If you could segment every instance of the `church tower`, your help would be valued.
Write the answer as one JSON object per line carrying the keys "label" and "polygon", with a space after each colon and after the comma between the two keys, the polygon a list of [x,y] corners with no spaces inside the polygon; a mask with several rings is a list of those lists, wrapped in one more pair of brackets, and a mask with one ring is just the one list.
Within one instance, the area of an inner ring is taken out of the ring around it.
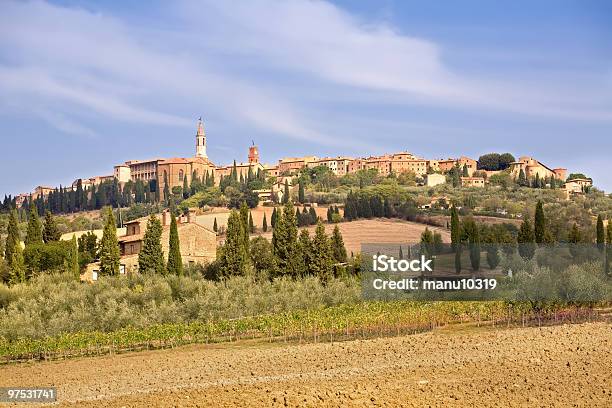
{"label": "church tower", "polygon": [[196,157],[207,158],[206,147],[206,135],[204,129],[202,118],[200,117],[198,120],[197,130],[196,137]]}
{"label": "church tower", "polygon": [[257,146],[255,146],[254,142],[252,142],[252,146],[249,147],[248,160],[251,165],[259,163],[259,154]]}

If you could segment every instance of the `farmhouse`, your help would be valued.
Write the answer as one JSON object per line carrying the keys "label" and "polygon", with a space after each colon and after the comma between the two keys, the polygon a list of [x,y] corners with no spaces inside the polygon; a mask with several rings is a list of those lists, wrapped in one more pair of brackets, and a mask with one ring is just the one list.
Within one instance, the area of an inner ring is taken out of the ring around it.
{"label": "farmhouse", "polygon": [[[177,227],[179,238],[182,261],[189,264],[205,264],[215,260],[217,244],[216,239],[216,233],[196,222],[195,213],[190,212],[186,215],[180,216],[177,220]],[[144,217],[125,223],[126,233],[118,238],[121,253],[120,268],[121,274],[138,272],[138,253],[142,250],[144,235],[147,227],[148,217]],[[167,209],[160,215],[156,215],[161,221],[163,230],[161,240],[162,250],[166,259],[168,254],[169,246],[170,220],[170,214]],[[96,281],[99,270],[99,263],[94,263],[87,266],[86,270],[81,276],[81,280],[90,281]]]}
{"label": "farmhouse", "polygon": [[461,183],[462,187],[484,187],[485,183],[485,179],[482,177],[461,177]]}

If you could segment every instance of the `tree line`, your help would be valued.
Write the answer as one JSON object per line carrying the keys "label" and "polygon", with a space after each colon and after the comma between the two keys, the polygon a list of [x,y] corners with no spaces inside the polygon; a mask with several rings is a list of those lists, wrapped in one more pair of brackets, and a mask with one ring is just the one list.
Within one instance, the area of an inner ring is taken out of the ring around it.
{"label": "tree line", "polygon": [[218,248],[216,266],[219,278],[237,276],[252,275],[259,279],[272,279],[282,276],[287,276],[295,279],[311,275],[319,278],[322,282],[326,282],[344,268],[347,261],[347,255],[342,236],[338,227],[335,227],[331,236],[326,235],[324,224],[318,218],[315,233],[312,238],[307,229],[299,230],[297,213],[292,203],[288,202],[273,213],[273,233],[271,242],[261,236],[249,240],[248,219],[248,209],[245,204],[238,210],[232,210],[229,217],[224,245]]}

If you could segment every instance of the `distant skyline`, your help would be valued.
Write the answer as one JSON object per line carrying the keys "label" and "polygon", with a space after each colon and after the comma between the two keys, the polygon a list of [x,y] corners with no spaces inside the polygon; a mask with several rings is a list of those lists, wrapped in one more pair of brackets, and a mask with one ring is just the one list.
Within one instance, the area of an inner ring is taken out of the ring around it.
{"label": "distant skyline", "polygon": [[67,185],[75,179],[112,173],[113,166],[127,160],[157,157],[185,157],[194,155],[197,117],[204,117],[209,157],[217,165],[245,160],[252,139],[259,147],[262,161],[272,164],[284,156],[374,155],[405,150],[429,159],[465,155],[476,159],[482,154],[494,152],[533,156],[550,167],[565,167],[593,178],[596,187],[612,192],[612,1],[517,1],[505,4],[487,1],[442,2],[340,0],[336,1],[254,0],[241,2],[202,0],[156,1],[9,1],[0,1],[0,140],[3,152],[0,162],[0,196],[30,191],[37,185]]}

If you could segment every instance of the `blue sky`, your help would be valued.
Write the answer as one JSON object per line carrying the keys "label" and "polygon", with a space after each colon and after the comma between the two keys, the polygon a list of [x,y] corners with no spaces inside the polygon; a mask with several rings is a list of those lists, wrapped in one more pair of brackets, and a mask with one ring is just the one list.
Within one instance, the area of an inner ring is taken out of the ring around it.
{"label": "blue sky", "polygon": [[0,195],[31,191],[34,186],[67,184],[76,178],[112,173],[112,166],[126,160],[193,155],[196,119],[204,116],[210,158],[219,165],[244,160],[251,140],[259,145],[263,161],[274,163],[279,157],[308,154],[357,156],[407,150],[427,158],[467,155],[474,157],[493,151],[534,156],[552,167],[565,167],[591,175],[598,187],[612,191],[612,2],[603,1],[516,1],[512,2],[468,1],[457,2],[252,0],[246,1],[103,2],[66,0],[49,2],[0,2],[0,139],[3,150],[0,160]]}

